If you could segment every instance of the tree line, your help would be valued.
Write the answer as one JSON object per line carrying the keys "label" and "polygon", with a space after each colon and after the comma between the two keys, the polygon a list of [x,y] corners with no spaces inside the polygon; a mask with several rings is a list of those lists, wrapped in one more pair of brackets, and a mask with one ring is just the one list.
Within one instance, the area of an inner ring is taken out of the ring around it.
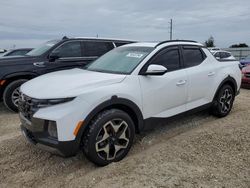
{"label": "tree line", "polygon": [[[204,45],[207,47],[215,47],[215,41],[213,36],[211,36],[208,38],[209,39],[205,41]],[[245,43],[240,43],[238,44],[233,44],[229,47],[231,48],[235,48],[250,47]]]}

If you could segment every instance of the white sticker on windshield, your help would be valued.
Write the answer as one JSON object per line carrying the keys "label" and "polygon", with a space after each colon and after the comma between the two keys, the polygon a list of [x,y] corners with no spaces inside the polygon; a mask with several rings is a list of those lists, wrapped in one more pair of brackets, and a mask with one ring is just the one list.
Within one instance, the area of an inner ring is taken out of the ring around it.
{"label": "white sticker on windshield", "polygon": [[51,43],[47,43],[47,46],[51,47],[55,45]]}
{"label": "white sticker on windshield", "polygon": [[128,57],[139,58],[143,57],[144,54],[134,53],[128,53],[126,56]]}

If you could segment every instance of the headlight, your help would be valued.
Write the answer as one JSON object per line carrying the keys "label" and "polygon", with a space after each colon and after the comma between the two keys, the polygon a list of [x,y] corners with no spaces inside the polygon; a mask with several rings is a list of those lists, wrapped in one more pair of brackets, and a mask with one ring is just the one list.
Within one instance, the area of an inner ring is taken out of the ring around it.
{"label": "headlight", "polygon": [[70,98],[53,99],[41,99],[43,100],[37,99],[39,100],[33,99],[36,104],[37,107],[40,108],[46,107],[54,105],[63,103],[71,101],[76,97],[72,97]]}

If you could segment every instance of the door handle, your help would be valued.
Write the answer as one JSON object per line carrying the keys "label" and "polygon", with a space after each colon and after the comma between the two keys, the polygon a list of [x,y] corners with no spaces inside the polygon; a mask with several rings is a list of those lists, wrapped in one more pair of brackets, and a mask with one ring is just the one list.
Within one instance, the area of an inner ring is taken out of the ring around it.
{"label": "door handle", "polygon": [[214,76],[215,74],[215,72],[210,72],[209,71],[208,76]]}
{"label": "door handle", "polygon": [[37,62],[32,64],[35,66],[38,67],[45,67],[45,66],[44,62]]}
{"label": "door handle", "polygon": [[186,80],[181,80],[177,82],[176,85],[179,86],[186,84]]}

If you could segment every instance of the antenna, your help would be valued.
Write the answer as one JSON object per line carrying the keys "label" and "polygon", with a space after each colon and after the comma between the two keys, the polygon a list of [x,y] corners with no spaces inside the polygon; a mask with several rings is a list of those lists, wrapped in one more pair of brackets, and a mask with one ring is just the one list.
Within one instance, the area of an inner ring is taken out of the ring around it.
{"label": "antenna", "polygon": [[172,40],[173,30],[173,20],[171,18],[169,23],[170,25],[170,40]]}

